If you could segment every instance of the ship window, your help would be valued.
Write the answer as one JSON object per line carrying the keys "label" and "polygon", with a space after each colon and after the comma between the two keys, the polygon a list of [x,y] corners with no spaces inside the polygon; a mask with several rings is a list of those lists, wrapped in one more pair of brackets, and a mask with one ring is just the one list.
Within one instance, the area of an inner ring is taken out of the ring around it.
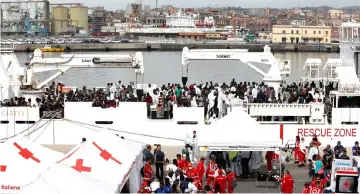
{"label": "ship window", "polygon": [[95,121],[96,124],[113,124],[113,121]]}
{"label": "ship window", "polygon": [[17,121],[14,123],[19,124],[33,124],[36,122],[34,121]]}
{"label": "ship window", "polygon": [[197,125],[198,123],[198,121],[178,121],[177,124],[182,125]]}
{"label": "ship window", "polygon": [[2,120],[1,122],[0,120],[0,124],[8,124],[10,122],[6,120]]}
{"label": "ship window", "polygon": [[360,96],[341,96],[343,97],[339,97],[338,102],[338,108],[356,108],[360,107]]}

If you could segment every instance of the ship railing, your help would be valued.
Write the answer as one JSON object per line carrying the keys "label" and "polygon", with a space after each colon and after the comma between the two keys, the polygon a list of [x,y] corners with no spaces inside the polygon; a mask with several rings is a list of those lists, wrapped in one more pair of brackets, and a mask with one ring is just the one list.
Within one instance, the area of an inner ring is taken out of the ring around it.
{"label": "ship railing", "polygon": [[0,44],[0,54],[7,54],[14,53],[16,46],[16,44],[12,43],[14,44]]}
{"label": "ship railing", "polygon": [[360,84],[359,84],[353,83],[355,84],[338,84],[338,92],[345,93],[350,93],[348,94],[355,93],[360,93]]}

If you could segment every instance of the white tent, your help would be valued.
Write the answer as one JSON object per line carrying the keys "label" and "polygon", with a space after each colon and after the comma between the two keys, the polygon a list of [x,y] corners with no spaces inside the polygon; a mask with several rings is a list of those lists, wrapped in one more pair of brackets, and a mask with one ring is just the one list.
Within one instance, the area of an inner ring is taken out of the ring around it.
{"label": "white tent", "polygon": [[218,147],[218,148],[231,150],[232,149],[241,150],[248,149],[257,150],[275,149],[281,147],[280,129],[277,125],[271,126],[265,126],[260,124],[243,111],[241,108],[235,108],[232,112],[215,123],[209,126],[198,135],[198,146],[203,147]]}
{"label": "white tent", "polygon": [[21,188],[20,194],[70,194],[74,193],[79,194],[113,194],[116,189],[117,185],[111,185],[91,178],[83,174],[78,172],[72,168],[68,166],[61,164],[54,164],[39,177],[38,180],[31,184],[25,186]]}
{"label": "white tent", "polygon": [[6,185],[22,187],[22,186],[30,183],[38,178],[40,174],[62,157],[64,154],[51,150],[28,140],[22,137],[11,139],[8,141],[0,144],[0,180],[1,184]]}
{"label": "white tent", "polygon": [[120,190],[131,175],[130,182],[130,192],[137,192],[141,183],[140,170],[142,166],[142,157],[143,145],[141,144],[122,139],[110,132],[104,131],[99,133],[93,137],[87,137],[87,141],[82,144],[67,154],[59,163],[67,165],[87,176],[99,181],[114,185],[117,185]]}

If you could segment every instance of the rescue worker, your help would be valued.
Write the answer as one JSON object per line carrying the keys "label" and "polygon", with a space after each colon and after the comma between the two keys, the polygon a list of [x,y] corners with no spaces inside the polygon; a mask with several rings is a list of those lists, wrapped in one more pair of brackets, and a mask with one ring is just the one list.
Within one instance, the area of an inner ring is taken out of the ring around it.
{"label": "rescue worker", "polygon": [[289,170],[285,170],[284,173],[284,177],[279,180],[279,181],[281,184],[281,191],[283,194],[288,193],[288,194],[293,193],[294,181],[291,175],[290,174]]}
{"label": "rescue worker", "polygon": [[299,158],[300,146],[301,140],[300,142],[300,137],[298,136],[296,136],[295,149],[294,157],[295,161],[295,163],[299,163]]}
{"label": "rescue worker", "polygon": [[322,190],[316,187],[312,187],[310,182],[306,182],[304,185],[304,190],[303,188],[302,194],[321,194],[322,192]]}
{"label": "rescue worker", "polygon": [[152,160],[150,159],[149,158],[143,168],[144,174],[143,178],[144,182],[147,182],[148,184],[148,186],[151,182],[152,172],[152,166],[150,162]]}
{"label": "rescue worker", "polygon": [[200,160],[200,161],[197,166],[196,169],[198,174],[198,178],[199,177],[197,181],[198,185],[198,188],[199,190],[202,189],[203,175],[204,177],[205,171],[204,165],[205,159],[205,157],[201,157]]}
{"label": "rescue worker", "polygon": [[138,193],[151,193],[151,191],[149,187],[148,188],[148,184],[145,180],[142,184],[142,186],[138,191]]}
{"label": "rescue worker", "polygon": [[229,193],[233,193],[234,189],[236,186],[236,178],[235,174],[231,171],[232,170],[228,168],[227,170],[226,168],[226,174],[227,188],[227,192]]}
{"label": "rescue worker", "polygon": [[179,168],[184,172],[185,172],[187,167],[188,167],[188,163],[190,162],[188,162],[186,154],[183,154],[182,160],[181,158],[179,165],[178,163],[178,168]]}
{"label": "rescue worker", "polygon": [[190,178],[194,180],[196,180],[198,178],[198,174],[196,169],[194,168],[193,167],[192,163],[188,163],[188,168],[187,168],[185,173],[186,177]]}
{"label": "rescue worker", "polygon": [[306,154],[305,139],[303,138],[301,138],[301,142],[299,144],[298,161],[299,159],[298,164],[299,168],[300,167],[305,165],[306,159]]}
{"label": "rescue worker", "polygon": [[302,191],[302,194],[310,194],[311,193],[311,189],[310,182],[306,182],[304,185],[304,187]]}
{"label": "rescue worker", "polygon": [[206,175],[207,181],[207,185],[210,185],[211,183],[214,179],[214,175],[216,170],[217,170],[217,166],[215,162],[214,156],[211,156],[210,159],[210,161],[208,165],[207,164]]}
{"label": "rescue worker", "polygon": [[316,177],[312,180],[311,185],[312,187],[316,187],[320,189],[321,189],[321,191],[325,188],[327,180],[329,179],[325,178],[322,178],[322,177],[324,173],[323,171],[319,171]]}
{"label": "rescue worker", "polygon": [[226,189],[226,178],[223,173],[223,171],[219,171],[218,174],[219,172],[218,177],[217,175],[214,179],[214,187],[217,183],[219,186],[219,192],[221,193],[225,193]]}
{"label": "rescue worker", "polygon": [[214,178],[218,176],[220,171],[222,171],[222,173],[225,177],[225,172],[223,168],[222,169],[222,165],[218,164],[217,165],[217,169],[216,171],[215,169]]}

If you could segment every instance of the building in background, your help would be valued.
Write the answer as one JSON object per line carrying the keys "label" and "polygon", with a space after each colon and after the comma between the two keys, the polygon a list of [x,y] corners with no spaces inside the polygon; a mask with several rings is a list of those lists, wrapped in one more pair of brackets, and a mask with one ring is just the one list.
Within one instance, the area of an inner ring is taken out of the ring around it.
{"label": "building in background", "polygon": [[51,31],[52,35],[56,35],[60,33],[65,29],[69,27],[69,8],[61,5],[53,7],[52,8],[52,14],[51,21],[52,19],[51,26]]}
{"label": "building in background", "polygon": [[270,15],[270,9],[260,8],[251,8],[250,10],[249,8],[249,12],[248,15],[252,17],[269,17]]}
{"label": "building in background", "polygon": [[89,22],[91,27],[92,28],[88,30],[92,33],[95,32],[101,32],[101,25],[102,27],[105,23],[106,19],[106,9],[105,11],[104,7],[95,7],[90,9],[92,9],[92,14],[90,15]]}
{"label": "building in background", "polygon": [[11,2],[7,2],[1,1],[1,32],[7,34],[25,34],[25,33],[29,34],[48,33],[50,24],[50,6],[49,1],[27,1]]}
{"label": "building in background", "polygon": [[331,27],[329,26],[303,26],[283,25],[274,25],[272,28],[272,42],[275,43],[290,43],[294,44],[305,43],[331,43],[331,36],[332,38],[331,31]]}
{"label": "building in background", "polygon": [[336,9],[332,9],[328,11],[328,14],[330,18],[335,19],[339,19],[343,17],[341,16],[345,13],[341,10]]}
{"label": "building in background", "polygon": [[88,31],[88,7],[80,5],[78,5],[70,8],[70,23],[72,27],[82,28],[82,30]]}

